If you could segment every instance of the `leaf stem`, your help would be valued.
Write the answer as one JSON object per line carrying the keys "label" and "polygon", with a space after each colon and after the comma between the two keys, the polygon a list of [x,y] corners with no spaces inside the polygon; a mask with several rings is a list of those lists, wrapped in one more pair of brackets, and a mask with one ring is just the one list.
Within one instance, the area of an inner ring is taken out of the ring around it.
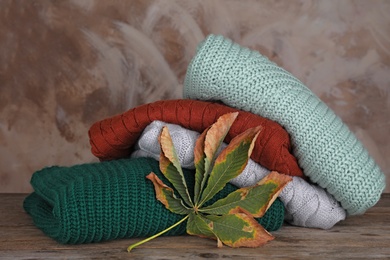
{"label": "leaf stem", "polygon": [[166,229],[156,234],[141,241],[133,244],[128,247],[127,250],[129,252],[134,248],[153,239],[161,235],[177,226],[183,222],[187,219],[188,219],[189,215],[187,215],[182,219]]}

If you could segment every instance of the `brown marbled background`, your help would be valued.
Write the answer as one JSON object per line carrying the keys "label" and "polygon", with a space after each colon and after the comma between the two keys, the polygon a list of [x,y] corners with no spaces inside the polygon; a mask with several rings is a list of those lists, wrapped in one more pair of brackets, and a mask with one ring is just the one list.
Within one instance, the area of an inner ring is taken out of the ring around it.
{"label": "brown marbled background", "polygon": [[[390,169],[390,1],[372,0],[339,1],[335,0],[254,1],[228,0],[143,1],[139,0],[127,1],[70,0],[64,1],[35,0],[28,1],[0,0],[0,192],[31,192],[29,180],[33,172],[48,165],[71,165],[96,161],[90,152],[87,131],[93,122],[147,102],[164,99],[181,97],[183,81],[187,66],[199,42],[209,33],[222,34],[245,46],[258,50],[299,78],[338,114],[360,138],[386,174],[389,183]],[[389,184],[386,191],[390,192]]]}

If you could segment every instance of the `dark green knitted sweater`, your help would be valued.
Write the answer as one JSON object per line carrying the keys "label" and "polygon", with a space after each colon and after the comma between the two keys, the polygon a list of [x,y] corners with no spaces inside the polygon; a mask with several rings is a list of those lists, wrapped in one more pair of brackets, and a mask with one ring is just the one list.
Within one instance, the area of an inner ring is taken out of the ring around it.
{"label": "dark green knitted sweater", "polygon": [[[185,216],[175,214],[166,209],[163,204],[156,200],[153,184],[144,177],[152,171],[168,185],[170,184],[160,172],[158,162],[150,158],[139,158],[137,159],[125,159],[78,165],[70,167],[60,167],[56,166],[45,168],[34,173],[30,182],[35,191],[24,200],[24,208],[31,216],[36,226],[40,228],[43,232],[60,243],[67,244],[74,244],[96,242],[122,238],[144,237],[153,235],[177,222]],[[284,219],[284,205],[277,199],[263,217],[257,221],[269,231],[280,229]],[[237,188],[229,184],[215,196],[214,201],[225,196]],[[185,233],[187,223],[184,223],[165,234],[169,235],[180,235]],[[186,176],[189,186],[193,186],[194,180],[194,171],[185,171]]]}

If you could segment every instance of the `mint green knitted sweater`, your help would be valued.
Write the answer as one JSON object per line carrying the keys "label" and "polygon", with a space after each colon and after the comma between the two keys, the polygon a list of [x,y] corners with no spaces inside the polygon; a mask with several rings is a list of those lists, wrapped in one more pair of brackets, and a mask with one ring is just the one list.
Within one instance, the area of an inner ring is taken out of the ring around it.
{"label": "mint green knitted sweater", "polygon": [[290,133],[293,148],[293,152],[305,174],[310,180],[324,188],[336,198],[350,215],[361,214],[374,205],[379,199],[385,187],[385,177],[378,166],[354,135],[335,113],[295,77],[263,56],[258,52],[243,47],[221,36],[209,35],[199,46],[196,54],[189,66],[186,75],[184,85],[184,98],[207,100],[219,100],[229,106],[251,112],[278,122]]}
{"label": "mint green knitted sweater", "polygon": [[[35,191],[24,200],[24,208],[31,216],[36,226],[40,228],[45,234],[61,243],[70,244],[97,242],[121,238],[145,237],[153,235],[172,225],[185,216],[172,213],[168,210],[156,199],[153,184],[144,177],[151,172],[156,173],[165,183],[170,184],[160,172],[158,162],[150,158],[140,158],[136,159],[125,159],[78,165],[70,167],[48,167],[34,173],[30,181]],[[273,231],[280,228],[284,220],[284,207],[281,201],[277,199],[262,218],[258,219],[259,223],[269,231]],[[212,201],[225,196],[237,188],[229,184],[214,197]],[[187,224],[183,223],[165,235],[181,235],[185,233]],[[184,171],[190,188],[194,183],[194,171]]]}

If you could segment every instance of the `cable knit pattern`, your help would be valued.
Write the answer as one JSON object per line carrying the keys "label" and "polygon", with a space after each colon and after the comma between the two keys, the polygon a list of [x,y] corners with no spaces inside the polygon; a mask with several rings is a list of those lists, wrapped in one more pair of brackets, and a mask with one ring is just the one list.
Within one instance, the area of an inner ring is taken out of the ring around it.
{"label": "cable knit pattern", "polygon": [[290,139],[288,133],[277,123],[265,118],[221,104],[210,102],[183,99],[181,100],[174,100],[158,101],[133,108],[122,114],[99,121],[92,125],[89,131],[90,142],[92,153],[101,160],[108,160],[124,158],[129,156],[135,143],[145,127],[155,120],[160,120],[169,123],[177,124],[194,131],[201,132],[211,125],[216,122],[219,117],[227,113],[235,112],[239,112],[238,116],[231,127],[224,141],[229,143],[232,138],[250,128],[256,126],[263,126],[256,143],[251,158],[271,170],[274,170],[288,175],[304,177],[302,171],[299,167],[295,157],[290,152]]}
{"label": "cable knit pattern", "polygon": [[293,180],[284,188],[279,197],[286,207],[286,216],[285,221],[297,226],[310,227],[316,228],[329,229],[335,225],[338,222],[346,218],[346,211],[342,208],[340,204],[333,196],[317,185],[311,185],[301,178],[293,177]]}
{"label": "cable knit pattern", "polygon": [[188,169],[195,169],[194,162],[194,153],[195,143],[198,138],[200,134],[195,131],[187,130],[178,125],[172,124],[168,124],[162,121],[156,120],[151,123],[145,128],[134,147],[134,151],[130,156],[134,158],[146,157],[150,157],[159,160],[159,158],[161,151],[160,145],[158,141],[159,136],[162,130],[163,126],[167,126],[180,162],[181,166]]}
{"label": "cable knit pattern", "polygon": [[[315,228],[328,229],[332,227],[338,222],[345,219],[346,215],[345,211],[335,199],[328,193],[318,186],[311,185],[301,178],[294,176],[292,182],[288,183],[279,196],[286,208],[286,219],[290,224],[298,226]],[[135,150],[130,157],[150,157],[158,159],[160,154],[160,147],[158,141],[158,137],[162,130],[163,126],[167,126],[177,153],[180,163],[189,169],[194,169],[194,157],[193,153],[196,141],[200,134],[177,125],[167,123],[160,121],[154,121],[145,128],[135,147]],[[271,172],[250,159],[242,173],[238,176],[230,181],[230,183],[240,188],[254,185]],[[224,149],[227,145],[223,143],[220,150]]]}
{"label": "cable knit pattern", "polygon": [[[24,200],[24,208],[32,217],[35,224],[45,233],[60,243],[71,244],[98,242],[114,239],[151,236],[169,227],[184,217],[167,210],[164,205],[156,199],[153,184],[144,177],[151,172],[156,173],[165,183],[170,184],[160,172],[158,161],[151,158],[140,158],[136,159],[126,159],[97,163],[77,165],[70,167],[60,167],[56,166],[43,169],[34,173],[31,183],[35,191]],[[284,206],[277,199],[263,217],[258,219],[259,223],[269,231],[273,231],[279,229],[283,223],[284,215]],[[210,203],[226,196],[237,188],[229,184],[208,203]],[[185,233],[187,224],[183,223],[165,235],[180,235]],[[184,170],[189,186],[194,186],[194,171]]]}
{"label": "cable knit pattern", "polygon": [[227,105],[263,116],[282,124],[291,136],[293,151],[306,176],[332,194],[351,215],[361,214],[374,205],[379,199],[385,187],[385,178],[380,169],[362,145],[338,116],[312,92],[290,73],[276,65],[258,52],[243,47],[221,36],[210,35],[199,46],[195,56],[189,65],[185,79],[184,90],[184,98],[207,100],[218,100]]}

